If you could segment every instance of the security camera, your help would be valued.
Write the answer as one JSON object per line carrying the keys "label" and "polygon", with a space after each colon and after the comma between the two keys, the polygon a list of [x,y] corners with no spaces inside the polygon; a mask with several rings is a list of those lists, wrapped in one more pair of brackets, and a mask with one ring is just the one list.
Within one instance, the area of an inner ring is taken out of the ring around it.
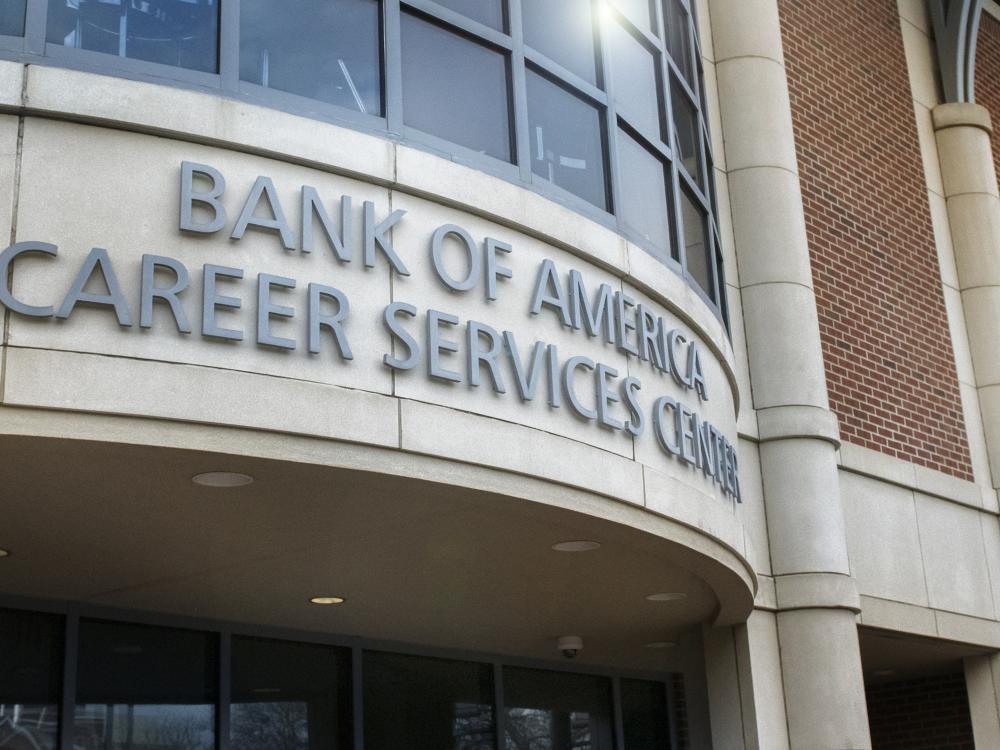
{"label": "security camera", "polygon": [[581,637],[577,636],[563,636],[558,638],[556,646],[567,659],[573,659],[583,647],[583,641]]}

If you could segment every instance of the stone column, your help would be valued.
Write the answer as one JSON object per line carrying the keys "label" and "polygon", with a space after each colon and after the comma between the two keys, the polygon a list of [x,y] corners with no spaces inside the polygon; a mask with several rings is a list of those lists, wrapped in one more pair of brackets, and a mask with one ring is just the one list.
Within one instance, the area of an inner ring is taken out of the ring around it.
{"label": "stone column", "polygon": [[991,145],[992,128],[989,113],[984,107],[970,103],[950,103],[937,106],[932,112],[961,294],[990,463],[993,488],[1000,487],[1000,201]]}
{"label": "stone column", "polygon": [[964,669],[975,744],[976,748],[993,748],[1000,747],[1000,709],[997,699],[1000,682],[1000,656],[985,655],[965,658]]}
{"label": "stone column", "polygon": [[793,750],[843,750],[871,748],[856,623],[859,604],[855,581],[850,578],[836,454],[839,437],[835,416],[829,410],[782,49],[777,0],[710,0],[725,148],[754,406],[758,414],[761,466],[778,607],[776,617],[789,745]]}

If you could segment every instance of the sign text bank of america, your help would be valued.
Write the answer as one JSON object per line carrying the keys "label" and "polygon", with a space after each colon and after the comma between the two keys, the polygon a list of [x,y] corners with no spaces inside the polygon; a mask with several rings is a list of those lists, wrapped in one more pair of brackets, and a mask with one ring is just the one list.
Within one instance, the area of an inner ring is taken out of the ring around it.
{"label": "sign text bank of america", "polygon": [[[383,357],[384,366],[400,372],[420,368],[434,381],[478,387],[486,384],[500,395],[513,390],[522,402],[543,398],[551,409],[563,409],[606,430],[622,431],[637,439],[650,431],[667,458],[690,464],[729,496],[740,500],[737,454],[731,442],[693,408],[669,395],[644,395],[641,379],[586,356],[568,356],[546,341],[517,341],[513,332],[436,309],[421,310],[404,300],[386,305],[382,318],[391,343]],[[605,283],[589,289],[581,272],[570,269],[565,275],[547,258],[536,269],[528,315],[555,315],[562,326],[600,338],[623,354],[669,376],[698,403],[709,399],[698,343],[629,296]],[[153,328],[153,305],[166,305],[179,332],[192,333],[189,269],[175,258],[149,254],[142,255],[140,294],[135,308],[126,297],[107,251],[94,247],[86,257],[62,299],[35,305],[28,290],[11,291],[10,277],[15,260],[24,254],[58,256],[58,247],[43,241],[21,241],[0,252],[0,302],[14,313],[37,318],[68,319],[79,304],[104,307],[123,328]],[[302,219],[298,241],[270,177],[258,176],[228,237],[238,242],[250,227],[273,233],[286,251],[312,252],[320,235],[341,263],[388,264],[395,273],[408,276],[410,272],[391,241],[390,229],[405,218],[401,209],[376,222],[376,205],[366,200],[358,212],[349,195],[340,196],[339,222],[334,221],[314,187],[301,187]],[[440,225],[429,239],[430,260],[438,281],[455,293],[484,295],[488,301],[502,300],[504,284],[516,283],[503,258],[515,248],[491,236],[479,242],[459,225]],[[348,295],[331,285],[307,283],[305,349],[314,357],[327,345],[344,366],[350,366],[352,337],[366,333],[353,330]],[[179,230],[197,235],[216,235],[230,225],[222,200],[227,185],[223,174],[207,164],[181,163]],[[245,333],[225,320],[225,313],[242,308],[242,298],[234,295],[245,276],[242,268],[203,264],[200,335],[210,340],[241,341]],[[272,322],[296,317],[295,307],[285,304],[299,285],[295,279],[260,272],[256,285],[256,345],[295,351],[299,341],[272,333]],[[361,218],[363,247],[353,247],[353,222]],[[464,270],[455,276],[445,264],[447,256]]]}

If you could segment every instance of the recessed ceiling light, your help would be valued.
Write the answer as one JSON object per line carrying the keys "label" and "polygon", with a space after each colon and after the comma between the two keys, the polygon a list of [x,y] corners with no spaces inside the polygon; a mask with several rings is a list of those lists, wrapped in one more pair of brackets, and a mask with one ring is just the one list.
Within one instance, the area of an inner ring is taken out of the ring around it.
{"label": "recessed ceiling light", "polygon": [[254,481],[252,476],[246,474],[233,472],[223,472],[207,472],[198,474],[192,477],[192,481],[196,484],[209,487],[224,488],[238,487],[247,485]]}
{"label": "recessed ceiling light", "polygon": [[672,641],[657,641],[644,644],[644,648],[655,649],[664,649],[671,648],[676,646],[676,642]]}
{"label": "recessed ceiling light", "polygon": [[8,550],[0,548],[0,558],[10,557],[10,553]]}
{"label": "recessed ceiling light", "polygon": [[664,602],[680,600],[687,598],[687,594],[679,592],[673,592],[671,593],[659,593],[651,594],[645,597],[648,601],[655,602]]}
{"label": "recessed ceiling light", "polygon": [[344,597],[334,596],[321,596],[310,598],[310,603],[318,605],[336,605],[344,603],[345,601]]}
{"label": "recessed ceiling light", "polygon": [[583,540],[575,540],[573,541],[565,541],[552,545],[552,550],[563,552],[582,552],[595,550],[600,548],[601,544],[595,541]]}

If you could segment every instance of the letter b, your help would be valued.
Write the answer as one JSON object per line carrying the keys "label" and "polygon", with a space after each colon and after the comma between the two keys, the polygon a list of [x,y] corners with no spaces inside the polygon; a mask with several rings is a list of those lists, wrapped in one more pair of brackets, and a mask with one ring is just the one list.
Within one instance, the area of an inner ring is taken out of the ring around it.
{"label": "letter b", "polygon": [[[220,200],[226,188],[225,179],[221,173],[211,166],[184,161],[182,167],[180,201],[180,230],[208,234],[216,232],[223,228],[226,222],[226,212]],[[200,223],[193,220],[194,203],[200,204],[213,214],[210,222]],[[195,174],[208,179],[212,186],[206,192],[195,191],[194,184]]]}

